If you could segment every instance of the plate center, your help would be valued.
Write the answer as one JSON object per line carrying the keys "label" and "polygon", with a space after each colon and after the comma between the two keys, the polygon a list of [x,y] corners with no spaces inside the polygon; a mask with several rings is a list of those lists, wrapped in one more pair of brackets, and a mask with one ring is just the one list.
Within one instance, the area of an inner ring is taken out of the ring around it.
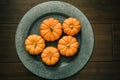
{"label": "plate center", "polygon": [[[56,19],[60,21],[60,23],[63,23],[64,20],[70,16],[64,15],[66,14],[56,13],[49,13],[44,15],[43,15],[39,17],[39,18],[35,20],[33,24],[31,26],[29,30],[28,35],[32,34],[36,34],[40,35],[40,25],[42,22],[44,20],[48,18],[52,18],[51,17]],[[70,62],[74,60],[77,54],[71,57],[67,57],[61,56],[59,62],[54,66],[58,67],[56,66],[61,67],[67,66]],[[51,46],[53,46],[57,48],[58,42],[58,40],[55,41],[51,42],[53,41],[50,42],[46,41],[45,44],[46,42],[46,47]],[[40,55],[36,56],[31,56],[35,59],[34,60],[42,62],[40,56]],[[75,36],[78,40],[80,43],[80,39],[81,35],[80,33]],[[62,36],[60,38],[64,36],[65,35],[67,34],[62,33]]]}

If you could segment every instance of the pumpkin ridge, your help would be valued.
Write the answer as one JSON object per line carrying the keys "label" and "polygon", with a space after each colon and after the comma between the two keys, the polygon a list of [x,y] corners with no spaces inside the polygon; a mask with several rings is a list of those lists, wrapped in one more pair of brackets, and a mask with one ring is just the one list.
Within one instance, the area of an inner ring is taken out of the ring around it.
{"label": "pumpkin ridge", "polygon": [[50,26],[49,21],[48,19],[45,19],[42,23],[49,27]]}
{"label": "pumpkin ridge", "polygon": [[77,23],[79,24],[74,24],[74,26],[81,26],[81,23]]}
{"label": "pumpkin ridge", "polygon": [[41,28],[43,29],[46,28],[44,29],[49,28],[49,26],[45,24],[41,23],[40,26],[40,30]]}
{"label": "pumpkin ridge", "polygon": [[74,17],[72,21],[73,23],[73,24],[78,20],[75,18]]}
{"label": "pumpkin ridge", "polygon": [[32,40],[28,38],[29,41],[33,43],[33,40]]}
{"label": "pumpkin ridge", "polygon": [[70,49],[68,49],[70,56],[74,55],[72,54],[72,50]]}
{"label": "pumpkin ridge", "polygon": [[41,39],[41,38],[36,42],[36,44],[40,44],[42,43],[38,43]]}
{"label": "pumpkin ridge", "polygon": [[[32,50],[30,49],[34,46],[30,45],[32,47],[28,50]],[[29,45],[25,47],[26,49]]]}
{"label": "pumpkin ridge", "polygon": [[70,29],[69,26],[67,28],[63,28],[65,29],[63,30]]}
{"label": "pumpkin ridge", "polygon": [[41,48],[38,44],[37,47]]}
{"label": "pumpkin ridge", "polygon": [[[79,29],[75,26],[74,28],[78,30]],[[81,28],[80,26],[79,28]],[[79,26],[79,25],[78,24],[78,26]]]}
{"label": "pumpkin ridge", "polygon": [[[53,35],[55,39],[57,39],[55,35],[52,33],[52,35]],[[59,36],[58,33],[57,35]]]}
{"label": "pumpkin ridge", "polygon": [[69,24],[65,22],[64,23],[64,24],[69,25],[71,24],[69,22]]}
{"label": "pumpkin ridge", "polygon": [[51,36],[49,36],[51,41],[54,41],[55,37],[52,32],[50,35]]}
{"label": "pumpkin ridge", "polygon": [[42,24],[43,24],[49,28],[49,25],[48,25],[43,22]]}
{"label": "pumpkin ridge", "polygon": [[68,19],[70,24],[73,24],[73,20],[72,19],[74,18],[71,17],[69,18]]}
{"label": "pumpkin ridge", "polygon": [[70,32],[71,35],[73,35],[77,33],[77,31],[75,31],[74,27]]}
{"label": "pumpkin ridge", "polygon": [[42,32],[40,32],[41,34],[42,35],[44,36],[51,31],[49,31],[49,30],[45,32],[44,35],[42,33]]}
{"label": "pumpkin ridge", "polygon": [[53,53],[52,52],[52,57],[56,57],[56,55],[59,56],[57,54],[59,53],[57,52]]}
{"label": "pumpkin ridge", "polygon": [[75,48],[77,47],[75,47],[71,45],[71,47]]}
{"label": "pumpkin ridge", "polygon": [[67,36],[67,41],[70,45],[72,38],[71,36]]}
{"label": "pumpkin ridge", "polygon": [[43,54],[41,57],[42,58],[46,58],[48,56]]}
{"label": "pumpkin ridge", "polygon": [[37,42],[38,40],[37,41],[38,35],[34,35],[32,39],[33,39],[33,43]]}
{"label": "pumpkin ridge", "polygon": [[69,51],[68,47],[65,53],[65,56],[70,56]]}
{"label": "pumpkin ridge", "polygon": [[75,25],[80,25],[80,21],[77,20],[74,24]]}
{"label": "pumpkin ridge", "polygon": [[60,33],[58,33],[58,31],[58,30],[62,31],[62,27],[61,29],[57,29],[58,28],[54,29],[54,32],[57,32],[59,35]]}
{"label": "pumpkin ridge", "polygon": [[33,46],[30,50],[31,53],[34,54],[35,54],[35,50],[31,50],[35,48]]}
{"label": "pumpkin ridge", "polygon": [[61,39],[64,39],[62,40],[66,42],[68,41],[63,38],[67,37],[68,36],[65,36]]}
{"label": "pumpkin ridge", "polygon": [[42,60],[44,62],[48,60],[48,58],[47,57],[43,57]]}
{"label": "pumpkin ridge", "polygon": [[36,42],[37,45],[40,39],[41,41],[41,36]]}
{"label": "pumpkin ridge", "polygon": [[44,41],[42,37],[40,36],[37,42],[40,42],[38,41],[43,40]]}
{"label": "pumpkin ridge", "polygon": [[71,47],[78,48],[74,46],[72,45],[75,45],[79,46],[78,43],[73,43],[72,42]]}
{"label": "pumpkin ridge", "polygon": [[70,25],[70,23],[67,18],[66,20],[65,18],[64,23],[67,23],[65,24]]}
{"label": "pumpkin ridge", "polygon": [[[59,35],[55,32],[52,33],[56,40],[57,39],[59,38]],[[56,35],[56,36],[55,37],[55,35]]]}
{"label": "pumpkin ridge", "polygon": [[48,19],[49,25],[50,26],[51,26],[54,20],[54,18],[50,18]]}
{"label": "pumpkin ridge", "polygon": [[52,57],[51,61],[51,65],[55,65],[52,63],[56,63],[56,62]]}
{"label": "pumpkin ridge", "polygon": [[57,33],[56,31],[56,29],[54,32],[59,35],[58,31]]}
{"label": "pumpkin ridge", "polygon": [[37,44],[45,44],[45,41],[43,39],[39,39],[41,40],[37,41]]}
{"label": "pumpkin ridge", "polygon": [[38,50],[37,48],[39,48],[39,54],[41,51],[42,53],[42,48],[37,46],[37,47],[36,49],[35,47],[35,51]]}
{"label": "pumpkin ridge", "polygon": [[58,23],[53,27],[56,29],[62,29],[62,27],[58,28],[57,26],[61,26],[60,23]]}
{"label": "pumpkin ridge", "polygon": [[62,49],[60,50],[62,51],[66,51],[67,48],[66,47]]}
{"label": "pumpkin ridge", "polygon": [[[47,41],[50,41],[50,34],[48,33],[45,34],[44,37]],[[47,37],[46,37],[47,36]],[[46,37],[46,38],[45,37]],[[46,38],[47,38],[47,39]]]}
{"label": "pumpkin ridge", "polygon": [[44,53],[46,50],[46,54],[49,53],[46,49],[44,49]]}
{"label": "pumpkin ridge", "polygon": [[71,46],[71,49],[76,49],[76,47]]}
{"label": "pumpkin ridge", "polygon": [[71,44],[72,44],[76,42],[77,40],[73,38],[72,37]]}
{"label": "pumpkin ridge", "polygon": [[[70,34],[71,32],[71,30],[67,30],[66,32],[68,33],[65,34]],[[70,28],[69,27],[69,29],[70,29]]]}
{"label": "pumpkin ridge", "polygon": [[54,59],[59,59],[55,56],[51,57]]}
{"label": "pumpkin ridge", "polygon": [[37,46],[35,49],[35,53],[38,54],[43,50]]}
{"label": "pumpkin ridge", "polygon": [[[26,40],[25,41],[25,45],[32,45],[33,43],[28,39]],[[27,43],[29,40],[30,44]]]}
{"label": "pumpkin ridge", "polygon": [[54,26],[58,23],[60,22],[58,20],[54,20],[52,26]]}
{"label": "pumpkin ridge", "polygon": [[65,46],[60,49],[59,47],[60,51],[61,50],[65,48],[66,46],[62,44],[58,45],[59,46]]}
{"label": "pumpkin ridge", "polygon": [[62,27],[65,28],[69,28],[68,24],[64,23],[63,23]]}

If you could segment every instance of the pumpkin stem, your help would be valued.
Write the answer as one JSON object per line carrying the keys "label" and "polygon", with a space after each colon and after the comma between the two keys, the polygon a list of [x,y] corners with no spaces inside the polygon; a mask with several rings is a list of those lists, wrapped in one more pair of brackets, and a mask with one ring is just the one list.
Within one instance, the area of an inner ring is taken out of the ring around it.
{"label": "pumpkin stem", "polygon": [[67,45],[68,49],[70,46],[69,42]]}
{"label": "pumpkin stem", "polygon": [[70,27],[72,30],[74,26],[72,25]]}
{"label": "pumpkin stem", "polygon": [[36,42],[35,44],[34,42],[34,49],[37,45]]}
{"label": "pumpkin stem", "polygon": [[53,27],[50,27],[50,31],[52,32],[53,31]]}
{"label": "pumpkin stem", "polygon": [[50,60],[52,56],[53,55],[49,55]]}

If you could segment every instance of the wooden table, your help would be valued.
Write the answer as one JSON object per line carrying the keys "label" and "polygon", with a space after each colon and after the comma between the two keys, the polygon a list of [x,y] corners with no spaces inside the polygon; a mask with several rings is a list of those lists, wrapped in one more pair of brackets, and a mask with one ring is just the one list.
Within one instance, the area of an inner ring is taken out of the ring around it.
{"label": "wooden table", "polygon": [[[75,6],[81,10],[88,18],[93,27],[95,38],[95,44],[92,57],[91,58],[86,66],[79,72],[73,76],[69,78],[65,79],[66,80],[120,80],[120,33],[120,4],[118,1],[120,0],[62,0],[69,3]],[[0,80],[45,80],[43,79],[38,77],[33,74],[26,69],[23,65],[18,58],[15,48],[15,33],[17,26],[19,22],[23,16],[29,9],[38,4],[49,0],[0,0]]]}

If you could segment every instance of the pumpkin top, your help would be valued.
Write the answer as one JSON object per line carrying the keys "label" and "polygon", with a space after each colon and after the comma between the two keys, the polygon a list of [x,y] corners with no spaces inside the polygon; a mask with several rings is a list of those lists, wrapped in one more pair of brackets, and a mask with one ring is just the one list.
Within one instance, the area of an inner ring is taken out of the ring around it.
{"label": "pumpkin top", "polygon": [[60,55],[57,49],[56,48],[51,46],[52,47],[48,47],[44,49],[41,55],[42,60],[45,64],[49,65],[53,65],[57,63],[59,59]]}
{"label": "pumpkin top", "polygon": [[25,41],[25,47],[28,52],[33,55],[36,55],[40,53],[41,51],[42,53],[42,49],[43,50],[45,46],[45,42],[43,38],[42,40],[42,37],[38,35],[34,34],[30,35],[29,35]]}
{"label": "pumpkin top", "polygon": [[80,31],[81,27],[80,21],[76,18],[74,18],[70,17],[70,18],[65,19],[62,26],[64,31],[67,35],[74,36],[75,35]]}
{"label": "pumpkin top", "polygon": [[43,38],[47,41],[54,41],[58,39],[61,35],[62,33],[62,29],[61,25],[59,21],[53,18],[49,18],[47,19],[46,19],[41,23],[40,28],[40,33]]}
{"label": "pumpkin top", "polygon": [[71,36],[65,36],[61,38],[58,43],[58,49],[62,55],[67,56],[72,56],[77,52],[79,44],[76,38]]}

